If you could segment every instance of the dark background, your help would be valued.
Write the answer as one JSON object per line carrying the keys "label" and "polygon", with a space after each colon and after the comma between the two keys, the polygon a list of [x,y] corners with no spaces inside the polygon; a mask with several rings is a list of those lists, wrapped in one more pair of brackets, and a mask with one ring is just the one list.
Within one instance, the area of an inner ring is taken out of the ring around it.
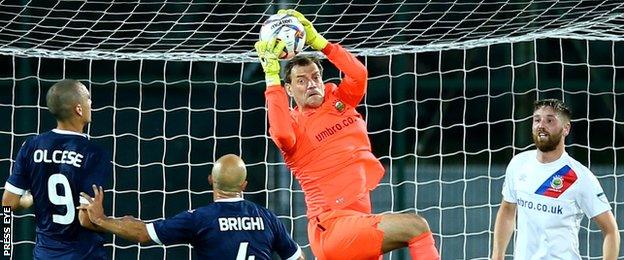
{"label": "dark background", "polygon": [[[373,194],[374,212],[417,212],[427,218],[444,259],[486,259],[491,251],[491,236],[506,165],[514,154],[534,148],[530,137],[532,102],[538,98],[562,98],[572,109],[572,131],[566,143],[568,153],[594,171],[613,206],[620,228],[622,223],[622,164],[624,140],[623,87],[624,45],[618,40],[588,40],[548,38],[548,34],[525,39],[509,38],[513,43],[498,43],[490,39],[521,36],[531,32],[552,31],[621,11],[610,1],[590,1],[575,5],[565,2],[549,8],[549,3],[494,5],[394,4],[372,5],[368,3],[322,5],[315,3],[297,7],[305,13],[315,13],[319,31],[357,53],[369,72],[369,91],[358,109],[366,118],[374,153],[387,169],[385,178]],[[24,6],[6,1],[0,15],[0,51],[0,143],[0,179],[6,180],[20,145],[28,137],[51,129],[56,125],[45,107],[45,91],[61,78],[79,79],[92,91],[93,121],[87,131],[91,138],[111,153],[115,170],[106,193],[108,215],[119,217],[129,214],[147,221],[173,216],[181,211],[205,205],[213,200],[206,179],[214,160],[227,153],[240,154],[249,166],[247,199],[266,206],[278,214],[310,258],[303,195],[297,183],[284,166],[278,150],[267,135],[263,74],[250,51],[259,30],[257,21],[275,12],[279,4],[164,4],[155,2],[111,4],[69,1],[56,5],[44,2]],[[107,248],[115,259],[176,257],[190,257],[189,246],[139,246],[108,235]],[[34,235],[34,216],[28,210],[15,215],[13,252],[16,259],[31,259]],[[582,257],[600,256],[602,237],[596,226],[583,222],[579,239]],[[338,82],[341,76],[329,62],[323,60],[325,81]],[[194,33],[162,33],[185,29],[183,21],[197,21]],[[406,251],[398,251],[391,259],[408,259]],[[481,13],[496,11],[499,16],[480,19]],[[86,19],[87,15],[102,14],[101,19]],[[224,29],[239,33],[209,33]],[[468,43],[475,38],[489,44]],[[186,53],[177,55],[162,50],[173,50]],[[116,17],[114,12],[134,14]],[[568,15],[577,14],[576,24]]]}

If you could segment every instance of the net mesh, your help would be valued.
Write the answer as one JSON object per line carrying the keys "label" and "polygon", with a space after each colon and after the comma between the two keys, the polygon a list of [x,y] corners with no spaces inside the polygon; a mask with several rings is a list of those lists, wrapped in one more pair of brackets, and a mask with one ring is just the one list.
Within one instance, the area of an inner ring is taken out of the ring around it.
{"label": "net mesh", "polygon": [[295,8],[309,16],[315,26],[328,40],[340,43],[360,55],[385,55],[408,52],[418,52],[475,47],[504,42],[515,42],[547,37],[562,37],[618,40],[622,38],[622,12],[624,4],[619,1],[568,1],[489,1],[405,3],[368,2],[354,3],[346,2],[291,4],[248,2],[244,3],[152,2],[63,1],[55,2],[30,2],[25,5],[18,1],[5,1],[0,16],[1,34],[0,49],[3,53],[24,56],[88,59],[140,59],[228,61],[233,62],[255,62],[252,50],[263,20],[281,8]]}
{"label": "net mesh", "polygon": [[[573,129],[566,146],[569,154],[589,167],[597,176],[619,220],[624,196],[621,192],[624,118],[621,112],[624,89],[622,84],[624,20],[621,1],[508,1],[400,3],[373,2],[283,3],[114,2],[83,1],[35,2],[3,1],[0,10],[0,90],[0,117],[9,123],[0,125],[0,141],[7,144],[0,149],[0,168],[6,180],[20,146],[26,138],[55,127],[45,107],[45,91],[63,77],[81,80],[93,92],[93,122],[87,130],[92,139],[112,153],[114,172],[106,203],[110,216],[132,215],[148,221],[170,217],[179,212],[211,203],[212,197],[206,178],[214,160],[226,153],[240,154],[248,164],[250,184],[246,198],[270,208],[281,218],[310,259],[311,253],[308,243],[303,193],[284,165],[281,156],[267,134],[263,76],[252,49],[263,20],[281,8],[295,8],[308,16],[325,37],[350,49],[369,68],[369,91],[358,109],[366,118],[374,153],[386,167],[386,175],[372,196],[374,212],[417,212],[428,220],[444,259],[487,259],[491,250],[491,236],[506,164],[513,155],[533,147],[530,135],[532,100],[549,97],[562,98],[573,109]],[[114,259],[179,257],[190,258],[191,248],[187,245],[169,246],[139,245],[109,236],[106,245]],[[15,214],[13,249],[17,259],[30,257],[34,241],[34,215],[28,211]],[[602,237],[598,228],[584,219],[580,236],[581,255],[585,258],[600,258]],[[325,81],[338,82],[341,74],[323,60]],[[408,259],[405,250],[386,255],[387,259]]]}

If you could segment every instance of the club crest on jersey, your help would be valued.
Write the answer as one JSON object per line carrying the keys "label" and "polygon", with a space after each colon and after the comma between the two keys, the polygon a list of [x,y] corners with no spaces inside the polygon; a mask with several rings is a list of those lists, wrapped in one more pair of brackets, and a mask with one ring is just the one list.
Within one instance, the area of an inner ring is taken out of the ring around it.
{"label": "club crest on jersey", "polygon": [[577,175],[573,169],[572,169],[567,165],[558,170],[545,180],[535,192],[535,194],[543,195],[548,197],[557,198],[573,185],[578,179]]}
{"label": "club crest on jersey", "polygon": [[343,112],[345,107],[344,103],[339,100],[337,101],[336,101],[334,105],[336,109],[340,112]]}
{"label": "club crest on jersey", "polygon": [[562,176],[554,176],[552,179],[551,184],[551,188],[555,189],[556,190],[560,190],[563,186],[564,180]]}

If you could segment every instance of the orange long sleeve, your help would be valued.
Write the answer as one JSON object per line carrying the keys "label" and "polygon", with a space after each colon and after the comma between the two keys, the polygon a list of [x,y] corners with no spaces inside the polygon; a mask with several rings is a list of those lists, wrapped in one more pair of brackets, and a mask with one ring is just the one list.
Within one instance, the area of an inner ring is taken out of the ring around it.
{"label": "orange long sleeve", "polygon": [[283,87],[279,86],[275,86],[271,87],[268,87],[265,92],[265,97],[267,104],[268,116],[270,128],[269,129],[269,133],[272,139],[281,150],[288,151],[294,146],[296,140],[295,137],[295,133],[292,124],[294,123],[290,113],[288,97]]}
{"label": "orange long sleeve", "polygon": [[360,102],[363,96],[366,92],[367,87],[368,73],[366,67],[350,53],[339,45],[329,43],[323,51],[331,62],[341,71],[346,74],[340,83],[336,94],[341,100],[350,105],[356,107]]}

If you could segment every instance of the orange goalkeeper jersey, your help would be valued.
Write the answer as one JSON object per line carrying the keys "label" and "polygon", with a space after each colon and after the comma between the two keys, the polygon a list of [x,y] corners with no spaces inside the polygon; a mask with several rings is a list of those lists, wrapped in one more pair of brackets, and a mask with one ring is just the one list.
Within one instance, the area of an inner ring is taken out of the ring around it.
{"label": "orange goalkeeper jersey", "polygon": [[301,185],[305,195],[308,218],[312,218],[325,211],[336,209],[349,209],[367,213],[371,212],[369,192],[376,187],[385,170],[379,161],[372,153],[365,122],[355,108],[365,93],[367,85],[367,71],[363,64],[339,45],[329,43],[323,51],[331,62],[346,75],[338,85],[331,83],[325,84],[325,99],[320,107],[300,112],[298,108],[290,109],[287,95],[283,87],[275,86],[269,87],[265,92],[270,127],[269,132],[272,139],[280,149],[286,163]]}

